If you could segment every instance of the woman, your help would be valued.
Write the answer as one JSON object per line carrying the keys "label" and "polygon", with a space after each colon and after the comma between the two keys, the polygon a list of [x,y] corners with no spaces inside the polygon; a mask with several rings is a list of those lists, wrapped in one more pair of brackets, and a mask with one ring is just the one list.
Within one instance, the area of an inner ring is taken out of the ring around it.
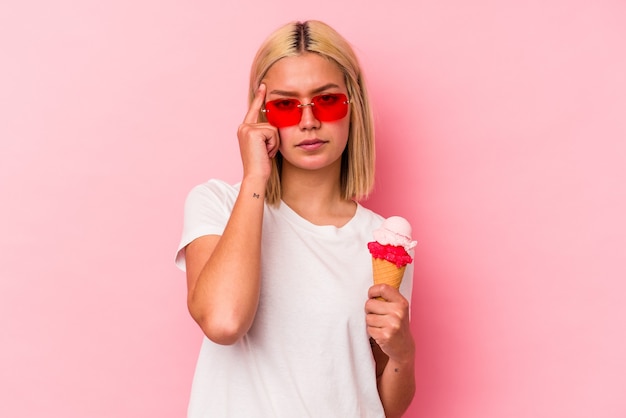
{"label": "woman", "polygon": [[386,285],[372,285],[372,269],[367,243],[384,218],[356,203],[372,188],[374,159],[373,127],[366,90],[357,59],[348,43],[330,27],[318,21],[288,23],[270,36],[261,47],[251,68],[249,109],[237,132],[243,165],[243,181],[233,186],[215,179],[194,188],[186,201],[184,230],[176,261],[187,273],[189,311],[205,334],[196,369],[189,407],[189,417],[400,417],[410,404],[414,393],[414,345],[409,326],[409,302],[413,270],[409,268],[400,291]]}

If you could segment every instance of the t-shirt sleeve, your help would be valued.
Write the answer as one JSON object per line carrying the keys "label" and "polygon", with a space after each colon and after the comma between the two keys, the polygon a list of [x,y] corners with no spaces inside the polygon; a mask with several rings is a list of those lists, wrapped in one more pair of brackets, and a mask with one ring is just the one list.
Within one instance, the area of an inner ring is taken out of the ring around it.
{"label": "t-shirt sleeve", "polygon": [[238,192],[238,188],[217,180],[211,180],[203,184],[194,187],[187,196],[184,207],[184,218],[182,236],[177,251],[175,261],[178,268],[185,271],[185,249],[187,245],[197,238],[208,235],[222,235],[233,208]]}

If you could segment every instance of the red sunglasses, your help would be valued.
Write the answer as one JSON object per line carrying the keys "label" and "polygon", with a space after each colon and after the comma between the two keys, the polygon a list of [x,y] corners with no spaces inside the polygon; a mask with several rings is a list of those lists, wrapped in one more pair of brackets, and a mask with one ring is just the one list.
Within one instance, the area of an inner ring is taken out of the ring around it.
{"label": "red sunglasses", "polygon": [[317,120],[327,122],[339,120],[345,117],[348,111],[348,106],[350,102],[345,94],[339,93],[317,95],[312,98],[310,103],[302,104],[298,99],[279,99],[270,101],[265,104],[265,108],[261,110],[266,116],[268,122],[272,125],[278,128],[283,128],[299,124],[302,116],[303,107],[310,106],[314,116]]}

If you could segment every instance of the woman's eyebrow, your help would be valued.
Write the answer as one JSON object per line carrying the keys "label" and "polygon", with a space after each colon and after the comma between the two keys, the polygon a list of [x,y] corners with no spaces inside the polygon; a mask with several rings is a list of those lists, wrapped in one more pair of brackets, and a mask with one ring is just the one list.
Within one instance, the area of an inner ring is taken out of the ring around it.
{"label": "woman's eyebrow", "polygon": [[[294,97],[300,95],[297,93],[292,91],[278,90],[273,90],[268,93],[271,94],[285,96],[290,97]],[[333,88],[339,88],[338,84],[333,83],[329,83],[315,89],[310,93],[315,94]]]}

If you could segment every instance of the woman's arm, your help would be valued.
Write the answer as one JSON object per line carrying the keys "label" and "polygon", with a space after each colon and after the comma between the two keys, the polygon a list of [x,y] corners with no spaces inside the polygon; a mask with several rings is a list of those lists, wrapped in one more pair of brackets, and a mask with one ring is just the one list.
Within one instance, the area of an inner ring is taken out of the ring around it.
{"label": "woman's arm", "polygon": [[260,253],[263,206],[264,181],[242,183],[241,189],[230,218],[222,236],[211,235],[198,238],[189,244],[186,249],[186,262],[188,293],[188,308],[191,315],[209,339],[220,344],[233,344],[247,332],[251,325],[257,309],[260,287]]}
{"label": "woman's arm", "polygon": [[[412,401],[415,391],[414,358],[415,347],[409,324],[409,303],[397,290],[387,285],[375,285],[370,288],[369,293],[370,298],[366,303],[366,320],[368,332],[372,340],[372,351],[376,362],[378,391],[387,418],[401,417]],[[384,298],[384,301],[374,299],[379,296]]]}
{"label": "woman's arm", "polygon": [[239,193],[222,236],[211,235],[198,238],[185,247],[188,290],[188,306],[190,313],[208,338],[219,344],[233,344],[249,330],[257,310],[260,290],[260,273],[261,241],[266,183],[271,171],[271,160],[278,150],[279,140],[277,129],[266,123],[258,123],[258,115],[265,97],[265,86],[261,85],[258,90],[243,123],[239,126],[238,135],[244,173]]}

